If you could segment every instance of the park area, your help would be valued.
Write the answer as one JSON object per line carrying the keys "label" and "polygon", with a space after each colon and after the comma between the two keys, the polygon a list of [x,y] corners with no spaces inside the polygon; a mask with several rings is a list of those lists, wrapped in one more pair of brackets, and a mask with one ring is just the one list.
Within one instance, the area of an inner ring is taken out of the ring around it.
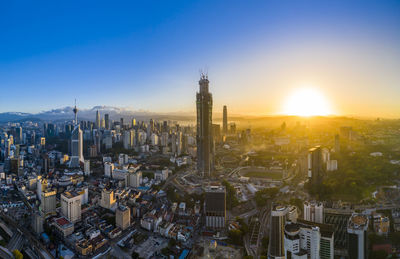
{"label": "park area", "polygon": [[242,176],[247,177],[258,178],[262,178],[276,180],[281,180],[282,178],[282,172],[278,171],[256,170],[258,171],[252,170],[250,171],[249,171],[242,173]]}

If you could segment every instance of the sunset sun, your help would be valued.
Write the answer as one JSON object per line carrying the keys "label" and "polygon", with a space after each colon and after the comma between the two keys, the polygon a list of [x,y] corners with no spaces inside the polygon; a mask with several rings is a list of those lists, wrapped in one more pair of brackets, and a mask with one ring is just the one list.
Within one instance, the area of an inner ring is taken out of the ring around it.
{"label": "sunset sun", "polygon": [[303,88],[295,91],[287,98],[283,109],[283,113],[288,115],[305,116],[309,116],[328,115],[332,113],[329,103],[323,95],[318,90],[311,88]]}

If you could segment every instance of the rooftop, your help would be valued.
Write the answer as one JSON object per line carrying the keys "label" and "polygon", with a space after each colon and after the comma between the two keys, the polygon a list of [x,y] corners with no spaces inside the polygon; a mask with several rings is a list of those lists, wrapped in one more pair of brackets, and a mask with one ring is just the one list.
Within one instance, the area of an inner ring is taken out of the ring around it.
{"label": "rooftop", "polygon": [[69,224],[70,224],[72,223],[65,218],[66,217],[63,217],[55,219],[55,222],[60,226],[65,226]]}
{"label": "rooftop", "polygon": [[368,227],[368,218],[366,215],[354,213],[350,218],[348,222],[348,227],[349,229],[358,230],[366,230]]}

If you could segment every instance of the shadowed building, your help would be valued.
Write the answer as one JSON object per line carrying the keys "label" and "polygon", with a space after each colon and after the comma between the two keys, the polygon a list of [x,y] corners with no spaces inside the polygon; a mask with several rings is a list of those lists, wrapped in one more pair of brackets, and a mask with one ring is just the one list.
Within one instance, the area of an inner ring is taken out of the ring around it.
{"label": "shadowed building", "polygon": [[316,147],[309,149],[308,158],[308,176],[310,179],[312,184],[320,184],[322,180],[323,168],[322,150],[320,146],[316,146]]}
{"label": "shadowed building", "polygon": [[367,240],[367,233],[368,225],[369,221],[366,215],[354,213],[351,217],[348,222],[347,228],[348,236],[348,250],[350,259],[358,259],[367,258],[367,247],[368,249]]}
{"label": "shadowed building", "polygon": [[220,229],[225,227],[226,213],[226,191],[224,186],[208,186],[205,190],[205,205],[206,227],[209,228],[216,229]]}
{"label": "shadowed building", "polygon": [[227,111],[227,107],[225,104],[223,107],[223,134],[226,135],[228,131],[228,126]]}
{"label": "shadowed building", "polygon": [[285,258],[284,239],[284,229],[286,221],[286,216],[288,212],[288,208],[285,206],[275,205],[271,212],[271,223],[269,240],[268,257],[272,259]]}
{"label": "shadowed building", "polygon": [[212,124],[212,95],[209,91],[209,81],[206,75],[202,74],[199,83],[200,87],[200,91],[196,95],[197,117],[197,134],[196,138],[197,142],[197,168],[198,172],[204,176],[206,175],[210,176],[213,170],[214,166],[214,152],[213,147]]}

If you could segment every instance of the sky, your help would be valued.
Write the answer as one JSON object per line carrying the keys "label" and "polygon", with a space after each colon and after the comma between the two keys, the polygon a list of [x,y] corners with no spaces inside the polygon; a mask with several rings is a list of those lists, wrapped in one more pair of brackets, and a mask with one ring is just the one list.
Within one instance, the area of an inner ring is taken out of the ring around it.
{"label": "sky", "polygon": [[303,87],[315,89],[328,102],[331,114],[365,116],[400,117],[400,1],[314,1],[310,0],[282,1],[98,1],[0,1],[0,111],[36,112],[73,105],[75,97],[80,108],[90,108],[97,105],[115,106],[157,112],[194,112],[200,70],[207,71],[214,100],[214,111],[222,111],[222,106],[227,104],[229,113],[257,115],[271,115],[284,113],[285,102],[292,99],[293,92]]}

